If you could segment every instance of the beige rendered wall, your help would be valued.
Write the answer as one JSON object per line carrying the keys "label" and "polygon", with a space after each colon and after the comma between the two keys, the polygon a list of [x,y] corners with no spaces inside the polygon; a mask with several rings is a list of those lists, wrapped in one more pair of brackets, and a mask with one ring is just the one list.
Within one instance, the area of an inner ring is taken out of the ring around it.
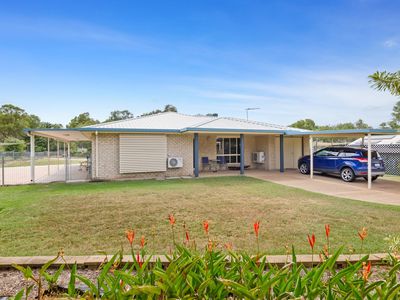
{"label": "beige rendered wall", "polygon": [[[149,172],[141,173],[119,174],[119,134],[99,133],[98,136],[98,158],[96,156],[96,149],[95,134],[92,138],[92,179],[118,179],[127,178],[138,179],[176,177],[193,175],[193,134],[167,135],[167,157],[176,156],[183,157],[183,168],[169,169],[165,172]],[[98,174],[96,178],[96,160],[98,159]]]}
{"label": "beige rendered wall", "polygon": [[[302,137],[297,137],[284,136],[284,169],[297,169],[297,163],[298,159],[302,156]],[[275,137],[275,142],[274,146],[276,155],[275,164],[275,169],[280,169],[280,140],[279,136]],[[306,143],[307,138],[304,138],[304,155],[308,154],[308,149],[307,151],[308,143]]]}
{"label": "beige rendered wall", "polygon": [[255,165],[257,169],[270,170],[275,169],[275,160],[276,154],[275,156],[274,141],[274,136],[268,135],[265,135],[261,136],[257,136],[255,137],[256,141],[256,147],[254,151],[257,152],[264,152],[266,157],[265,162],[262,164],[255,164]]}

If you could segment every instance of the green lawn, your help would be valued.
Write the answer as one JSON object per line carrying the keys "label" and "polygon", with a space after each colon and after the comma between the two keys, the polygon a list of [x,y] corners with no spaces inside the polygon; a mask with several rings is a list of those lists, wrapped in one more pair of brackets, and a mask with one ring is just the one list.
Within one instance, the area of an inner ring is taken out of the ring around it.
{"label": "green lawn", "polygon": [[322,195],[246,177],[232,177],[206,178],[194,180],[136,181],[72,184],[58,184],[6,187],[0,189],[0,256],[25,255],[55,255],[59,248],[64,248],[66,255],[95,254],[98,249],[113,253],[123,245],[127,250],[128,246],[124,236],[125,229],[132,227],[136,230],[135,247],[138,247],[140,237],[143,233],[147,237],[149,249],[157,253],[168,253],[171,243],[171,232],[167,219],[168,213],[174,213],[177,220],[176,235],[178,241],[182,241],[184,237],[182,224],[185,222],[198,246],[203,246],[206,242],[201,223],[204,219],[209,219],[211,237],[222,245],[227,242],[232,242],[235,249],[255,250],[255,243],[252,225],[255,220],[260,220],[260,242],[261,248],[271,254],[284,254],[286,245],[294,245],[299,253],[309,252],[307,237],[308,233],[315,232],[317,239],[316,248],[321,249],[324,243],[324,224],[329,223],[331,227],[331,241],[333,248],[343,244],[347,247],[361,248],[357,232],[363,226],[368,228],[369,234],[366,240],[364,249],[373,252],[386,251],[386,246],[383,240],[388,234],[400,234],[400,207],[375,204]]}

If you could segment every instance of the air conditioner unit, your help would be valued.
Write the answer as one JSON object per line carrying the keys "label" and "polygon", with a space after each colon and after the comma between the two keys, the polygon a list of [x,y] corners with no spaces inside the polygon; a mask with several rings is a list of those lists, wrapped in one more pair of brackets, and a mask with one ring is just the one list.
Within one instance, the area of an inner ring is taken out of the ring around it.
{"label": "air conditioner unit", "polygon": [[183,166],[183,158],[181,157],[169,157],[167,160],[168,169],[169,168],[182,168]]}
{"label": "air conditioner unit", "polygon": [[265,153],[263,152],[253,152],[252,155],[252,161],[255,163],[264,163],[265,161]]}

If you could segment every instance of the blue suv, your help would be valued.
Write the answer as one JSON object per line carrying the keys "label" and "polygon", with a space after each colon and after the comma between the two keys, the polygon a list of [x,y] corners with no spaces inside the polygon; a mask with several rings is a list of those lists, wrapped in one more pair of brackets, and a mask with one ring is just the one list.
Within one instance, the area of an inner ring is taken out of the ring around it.
{"label": "blue suv", "polygon": [[[362,177],[368,180],[368,151],[362,148],[340,147],[329,147],[320,150],[314,153],[314,171],[323,173],[340,175],[343,181],[349,182],[353,181],[358,177]],[[385,173],[385,168],[384,163],[378,152],[372,150],[371,160],[372,176],[372,180],[376,180],[379,176],[383,176]],[[302,174],[309,174],[310,170],[310,156],[308,155],[298,159],[298,168]]]}

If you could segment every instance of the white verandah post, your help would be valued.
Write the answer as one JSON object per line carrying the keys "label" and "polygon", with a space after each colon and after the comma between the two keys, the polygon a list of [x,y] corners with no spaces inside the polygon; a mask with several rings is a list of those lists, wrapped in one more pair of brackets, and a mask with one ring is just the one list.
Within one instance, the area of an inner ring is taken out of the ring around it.
{"label": "white verandah post", "polygon": [[[99,158],[98,141],[98,133],[96,130],[95,135],[95,178],[98,178],[98,174]],[[92,161],[93,163],[93,159],[92,157]]]}
{"label": "white verandah post", "polygon": [[368,189],[371,189],[372,185],[372,165],[371,167],[372,162],[371,143],[371,135],[369,132],[368,137],[368,142],[367,140],[368,146]]}
{"label": "white verandah post", "polygon": [[313,143],[313,138],[310,134],[309,140],[310,156],[310,178],[313,179],[314,168],[313,155],[314,150]]}
{"label": "white verandah post", "polygon": [[64,161],[65,173],[65,181],[68,181],[68,158],[66,152],[66,144],[64,141],[63,146]]}
{"label": "white verandah post", "polygon": [[35,138],[34,134],[31,134],[30,137],[30,164],[31,182],[34,183],[35,181]]}

